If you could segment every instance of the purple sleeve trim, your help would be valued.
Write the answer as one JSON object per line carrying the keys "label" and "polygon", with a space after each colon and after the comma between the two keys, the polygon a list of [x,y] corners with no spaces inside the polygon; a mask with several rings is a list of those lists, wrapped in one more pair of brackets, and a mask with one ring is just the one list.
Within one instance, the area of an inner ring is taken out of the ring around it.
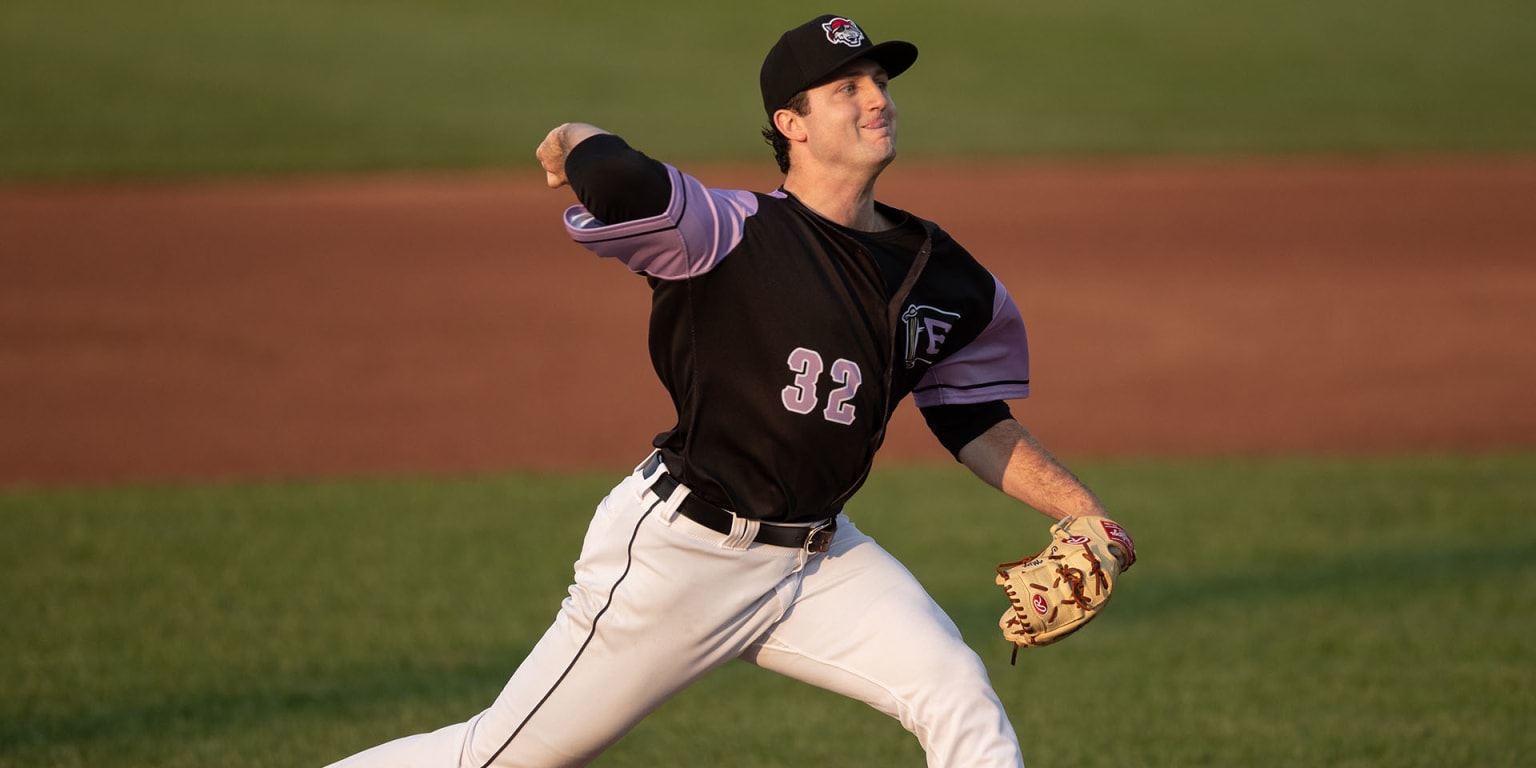
{"label": "purple sleeve trim", "polygon": [[633,271],[666,280],[684,279],[705,273],[714,268],[743,238],[745,220],[757,211],[757,197],[749,191],[709,189],[696,179],[668,165],[672,194],[667,209],[660,215],[606,226],[579,204],[566,210],[564,219],[567,230],[574,241],[602,257],[616,258]]}
{"label": "purple sleeve trim", "polygon": [[932,367],[918,383],[912,392],[917,407],[976,404],[993,401],[1025,398],[1029,396],[1029,355],[1025,326],[1016,304],[1001,283],[994,277],[995,289],[992,320],[979,336],[963,349]]}

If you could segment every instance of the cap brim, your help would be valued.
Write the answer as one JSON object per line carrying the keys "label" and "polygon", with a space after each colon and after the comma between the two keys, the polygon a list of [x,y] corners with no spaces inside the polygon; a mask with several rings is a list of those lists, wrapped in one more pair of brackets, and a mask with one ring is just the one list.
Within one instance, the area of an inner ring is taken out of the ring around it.
{"label": "cap brim", "polygon": [[811,87],[835,76],[852,62],[864,59],[873,60],[884,69],[888,77],[894,78],[906,71],[914,64],[918,56],[918,49],[911,43],[897,40],[882,43],[856,51],[829,68],[806,87]]}
{"label": "cap brim", "polygon": [[878,62],[886,71],[888,76],[893,78],[908,70],[915,62],[918,56],[918,50],[915,45],[904,41],[888,41],[877,45],[864,54],[863,58],[871,58]]}

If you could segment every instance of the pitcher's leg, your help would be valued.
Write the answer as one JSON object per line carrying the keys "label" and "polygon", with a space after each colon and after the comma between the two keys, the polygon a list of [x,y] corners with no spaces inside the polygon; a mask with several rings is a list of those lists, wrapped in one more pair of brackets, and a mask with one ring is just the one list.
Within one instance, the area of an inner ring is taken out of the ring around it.
{"label": "pitcher's leg", "polygon": [[[604,701],[605,692],[586,681],[585,668],[596,668],[605,663],[598,653],[582,656],[590,646],[587,635],[573,631],[576,625],[563,607],[560,617],[523,661],[491,707],[466,722],[384,743],[338,763],[332,768],[480,768],[486,766],[582,766],[631,727],[651,709],[641,698],[623,696]],[[590,702],[578,716],[569,716],[562,711],[573,700]],[[663,699],[671,692],[653,687],[650,693]]]}
{"label": "pitcher's leg", "polygon": [[956,626],[903,565],[844,518],[832,550],[809,565],[802,577],[799,596],[788,614],[742,657],[760,666],[867,703],[899,720],[924,746],[930,767],[983,768],[1023,765],[1017,738],[980,659],[964,642]]}
{"label": "pitcher's leg", "polygon": [[800,568],[793,550],[758,547],[743,552],[720,547],[720,535],[679,517],[631,475],[598,507],[576,566],[575,581],[555,621],[514,674],[492,706],[468,722],[382,745],[337,764],[349,768],[403,766],[455,768],[573,766],[585,765],[667,699],[710,670],[731,659],[783,613],[775,590]]}
{"label": "pitcher's leg", "polygon": [[630,722],[644,715],[625,708],[593,706],[596,719],[574,718],[585,724],[576,739],[569,738],[564,723],[547,716],[533,721],[546,702],[557,696],[599,698],[600,690],[587,691],[584,675],[570,676],[577,664],[603,665],[602,652],[585,653],[607,627],[604,618],[625,622],[630,605],[621,589],[633,568],[635,545],[656,504],[654,500],[641,500],[624,482],[600,503],[589,526],[575,570],[574,583],[551,627],[523,660],[492,706],[468,721],[426,733],[398,739],[362,752],[337,764],[332,768],[405,768],[409,766],[459,768],[499,765],[535,766],[578,765],[586,760],[580,756],[618,737]]}
{"label": "pitcher's leg", "polygon": [[473,720],[467,723],[457,723],[429,733],[418,734],[393,740],[369,749],[332,764],[326,768],[412,768],[416,766],[459,766],[464,764],[461,758],[466,741],[466,735],[473,724]]}

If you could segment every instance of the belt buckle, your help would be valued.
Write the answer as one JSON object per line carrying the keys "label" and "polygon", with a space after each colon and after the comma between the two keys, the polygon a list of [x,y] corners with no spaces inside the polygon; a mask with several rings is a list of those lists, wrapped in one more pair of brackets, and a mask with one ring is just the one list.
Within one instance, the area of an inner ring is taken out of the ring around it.
{"label": "belt buckle", "polygon": [[824,553],[830,549],[836,530],[836,518],[824,522],[811,529],[806,538],[804,549],[807,554],[815,555]]}

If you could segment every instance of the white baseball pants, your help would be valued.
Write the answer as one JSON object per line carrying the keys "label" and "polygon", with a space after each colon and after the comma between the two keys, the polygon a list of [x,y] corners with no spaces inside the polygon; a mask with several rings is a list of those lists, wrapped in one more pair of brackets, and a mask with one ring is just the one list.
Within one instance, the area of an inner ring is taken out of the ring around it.
{"label": "white baseball pants", "polygon": [[750,543],[756,524],[739,519],[734,535],[722,535],[677,514],[686,486],[663,502],[649,489],[660,471],[647,478],[636,469],[599,504],[585,538],[570,592],[552,625],[489,708],[463,723],[386,743],[334,764],[337,768],[533,768],[586,765],[670,697],[726,661],[740,659],[866,703],[895,718],[919,739],[930,767],[981,768],[1023,765],[1017,739],[983,666],[953,624],[904,566],[842,516],[829,552],[814,556],[797,549]]}

